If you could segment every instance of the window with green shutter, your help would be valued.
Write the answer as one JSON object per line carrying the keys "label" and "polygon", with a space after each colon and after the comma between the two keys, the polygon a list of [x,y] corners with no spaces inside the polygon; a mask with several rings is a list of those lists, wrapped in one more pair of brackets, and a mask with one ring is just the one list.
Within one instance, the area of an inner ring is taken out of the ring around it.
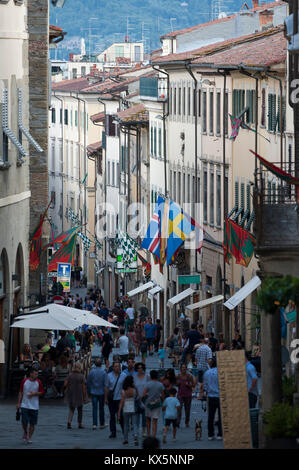
{"label": "window with green shutter", "polygon": [[150,154],[153,155],[153,128],[151,125],[151,134],[150,149]]}
{"label": "window with green shutter", "polygon": [[158,128],[154,127],[154,156],[157,157],[157,129]]}
{"label": "window with green shutter", "polygon": [[268,131],[273,132],[275,132],[277,118],[276,111],[276,95],[274,94],[269,93],[268,96]]}
{"label": "window with green shutter", "polygon": [[217,96],[216,111],[217,115],[216,116],[216,135],[220,135],[221,129],[220,131],[221,121],[221,93],[219,92],[217,92]]}
{"label": "window with green shutter", "polygon": [[214,132],[214,92],[212,91],[210,91],[209,116],[209,132],[211,136]]}
{"label": "window with green shutter", "polygon": [[75,110],[75,125],[77,128],[78,124],[78,112],[79,111]]}
{"label": "window with green shutter", "polygon": [[[285,129],[285,122],[286,104],[286,100],[284,96],[282,98],[282,130],[284,133]],[[280,102],[280,96],[278,96],[277,99],[278,112],[277,113],[277,131],[280,132],[281,132],[280,123],[280,113],[281,115],[280,107],[281,109]]]}
{"label": "window with green shutter", "polygon": [[202,132],[205,133],[207,132],[207,93],[208,92],[204,91],[202,93]]}

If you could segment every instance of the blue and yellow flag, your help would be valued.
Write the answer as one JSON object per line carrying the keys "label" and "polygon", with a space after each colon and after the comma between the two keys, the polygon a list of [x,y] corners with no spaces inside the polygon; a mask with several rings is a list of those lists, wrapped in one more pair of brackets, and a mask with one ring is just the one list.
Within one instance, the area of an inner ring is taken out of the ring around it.
{"label": "blue and yellow flag", "polygon": [[192,224],[190,216],[184,213],[181,207],[177,204],[170,200],[169,209],[169,234],[167,246],[167,265],[169,265],[173,262],[173,258],[176,253],[185,240],[196,227]]}

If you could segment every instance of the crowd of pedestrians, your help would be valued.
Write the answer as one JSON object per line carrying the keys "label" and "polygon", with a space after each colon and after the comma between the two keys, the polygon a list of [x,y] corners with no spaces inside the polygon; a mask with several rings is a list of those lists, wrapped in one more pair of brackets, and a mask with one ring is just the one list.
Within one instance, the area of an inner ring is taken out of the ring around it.
{"label": "crowd of pedestrians", "polygon": [[[79,331],[66,333],[61,331],[56,347],[55,365],[51,355],[52,345],[49,337],[40,349],[42,367],[45,373],[55,370],[50,383],[39,381],[33,368],[28,377],[21,386],[17,407],[21,409],[23,427],[27,442],[30,443],[38,413],[38,398],[44,394],[47,387],[51,386],[57,398],[64,398],[69,408],[67,428],[71,430],[74,414],[77,410],[78,429],[83,428],[83,404],[92,401],[92,430],[103,429],[109,426],[110,431],[109,438],[116,438],[119,424],[123,438],[123,444],[127,445],[131,437],[137,447],[141,437],[156,438],[159,419],[163,426],[163,443],[167,442],[168,433],[171,427],[173,440],[177,439],[177,429],[182,427],[183,414],[186,429],[190,426],[190,416],[192,400],[200,400],[208,403],[208,439],[222,439],[222,433],[216,352],[225,349],[243,349],[244,344],[238,330],[229,348],[221,334],[216,339],[213,332],[205,333],[203,325],[192,324],[190,328],[184,317],[169,336],[163,343],[163,329],[159,320],[154,321],[145,311],[138,313],[131,302],[126,297],[117,300],[112,310],[107,307],[99,289],[90,289],[83,300],[79,295],[66,295],[64,304],[75,308],[88,310],[120,328],[82,327]],[[81,362],[70,360],[76,348],[90,351],[96,341],[101,349],[101,357],[96,358],[87,378],[83,375]],[[257,400],[257,373],[247,354],[246,366],[250,407],[255,407]],[[159,369],[146,370],[146,357],[157,355]],[[165,370],[164,365],[167,356],[171,359],[173,367]],[[27,345],[23,352],[24,357],[32,354]],[[26,388],[30,389],[31,394],[24,396]],[[109,424],[104,421],[109,412]],[[217,424],[217,437],[213,430]]]}

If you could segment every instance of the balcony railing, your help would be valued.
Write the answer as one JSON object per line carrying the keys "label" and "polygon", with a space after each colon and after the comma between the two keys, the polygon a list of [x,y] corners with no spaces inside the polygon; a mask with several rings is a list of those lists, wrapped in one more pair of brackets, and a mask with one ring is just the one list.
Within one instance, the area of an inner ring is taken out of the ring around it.
{"label": "balcony railing", "polygon": [[[259,204],[267,205],[288,204],[296,204],[296,189],[294,185],[290,185],[273,174],[273,173],[261,166],[257,171],[257,176],[256,180],[258,193],[259,197]],[[284,162],[283,164],[279,163],[273,163],[278,167],[284,170],[284,171],[292,176],[295,176],[295,162]]]}

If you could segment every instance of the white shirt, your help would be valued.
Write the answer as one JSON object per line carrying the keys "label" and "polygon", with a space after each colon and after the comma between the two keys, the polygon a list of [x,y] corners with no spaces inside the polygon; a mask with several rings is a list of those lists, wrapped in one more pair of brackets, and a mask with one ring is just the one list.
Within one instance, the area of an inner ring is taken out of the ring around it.
{"label": "white shirt", "polygon": [[134,320],[134,315],[135,309],[131,307],[130,307],[128,308],[127,308],[126,312],[130,319],[130,320]]}
{"label": "white shirt", "polygon": [[24,408],[34,410],[38,410],[39,408],[39,396],[34,396],[30,398],[29,399],[29,394],[33,392],[33,393],[40,392],[44,392],[44,390],[42,384],[39,379],[34,380],[30,380],[30,378],[25,378],[21,383],[20,391],[23,393],[21,405],[21,408]]}
{"label": "white shirt", "polygon": [[121,335],[118,341],[119,345],[119,355],[127,355],[129,351],[128,352],[128,348],[129,340],[127,336],[123,335],[122,337]]}

